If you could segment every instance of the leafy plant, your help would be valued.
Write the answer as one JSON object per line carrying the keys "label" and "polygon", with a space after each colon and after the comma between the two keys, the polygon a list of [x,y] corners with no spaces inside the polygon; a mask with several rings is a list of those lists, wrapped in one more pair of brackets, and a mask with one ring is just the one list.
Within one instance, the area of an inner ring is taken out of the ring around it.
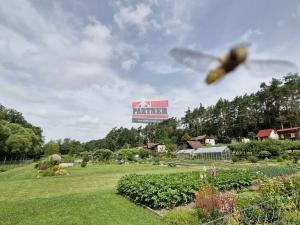
{"label": "leafy plant", "polygon": [[255,156],[249,156],[248,159],[251,163],[257,163],[258,162],[258,158]]}
{"label": "leafy plant", "polygon": [[202,181],[200,181],[198,172],[192,172],[190,173],[179,173],[164,175],[138,175],[134,174],[123,177],[119,182],[117,187],[118,193],[129,197],[135,202],[146,205],[153,208],[171,208],[175,206],[192,202],[195,198],[194,194],[197,189],[201,185]]}
{"label": "leafy plant", "polygon": [[[201,179],[201,175],[197,172],[189,172],[187,173],[179,173],[164,175],[137,175],[135,174],[126,176],[120,179],[117,189],[119,194],[127,196],[135,202],[146,205],[153,208],[168,208],[192,202],[195,198],[195,193],[207,180]],[[256,179],[256,172],[248,170],[218,170],[215,177],[211,176],[210,172],[204,173],[204,177],[208,177],[208,182],[212,182],[214,178],[213,185],[221,190],[239,189],[250,185],[252,180]]]}
{"label": "leafy plant", "polygon": [[87,166],[87,162],[83,161],[82,161],[80,165],[82,167],[86,167]]}
{"label": "leafy plant", "polygon": [[259,158],[264,159],[265,158],[269,158],[272,154],[268,151],[260,151],[258,155]]}

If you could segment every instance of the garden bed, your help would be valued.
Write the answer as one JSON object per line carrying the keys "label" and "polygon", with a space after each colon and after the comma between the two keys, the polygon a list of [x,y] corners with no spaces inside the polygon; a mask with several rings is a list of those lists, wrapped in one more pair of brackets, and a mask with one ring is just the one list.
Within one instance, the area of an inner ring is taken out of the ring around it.
{"label": "garden bed", "polygon": [[[179,173],[164,175],[141,175],[133,174],[122,177],[118,183],[117,192],[120,194],[129,198],[136,203],[155,209],[171,208],[182,205],[187,205],[195,200],[195,193],[199,188],[203,186],[205,181],[213,183],[213,186],[222,191],[233,190],[239,190],[246,187],[249,187],[253,181],[263,174],[267,176],[276,176],[289,175],[297,172],[298,171],[295,167],[283,166],[278,167],[261,167],[257,170],[253,169],[246,169],[244,170],[240,169],[218,170],[217,174],[212,178],[209,172],[191,172]],[[204,181],[203,177],[206,177]]]}

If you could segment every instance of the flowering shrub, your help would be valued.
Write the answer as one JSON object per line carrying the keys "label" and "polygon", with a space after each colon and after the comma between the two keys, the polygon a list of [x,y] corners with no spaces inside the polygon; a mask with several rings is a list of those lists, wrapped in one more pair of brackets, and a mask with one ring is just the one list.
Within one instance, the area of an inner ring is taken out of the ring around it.
{"label": "flowering shrub", "polygon": [[49,156],[50,163],[53,165],[58,165],[61,161],[62,159],[60,155],[56,154],[51,154],[53,155]]}
{"label": "flowering shrub", "polygon": [[[36,164],[35,167],[37,170],[38,168],[38,178],[41,174],[41,176],[62,176],[68,174],[67,170],[63,168],[60,167],[57,163],[59,162],[59,158],[55,156],[53,156],[55,157],[48,160],[45,160],[41,162]],[[58,156],[60,157],[59,154]]]}
{"label": "flowering shrub", "polygon": [[195,206],[199,214],[199,217],[203,220],[205,220],[219,217],[224,215],[230,212],[234,209],[236,201],[235,202],[235,197],[227,193],[224,193],[219,191],[210,185],[206,185],[202,187],[196,192],[196,197]]}

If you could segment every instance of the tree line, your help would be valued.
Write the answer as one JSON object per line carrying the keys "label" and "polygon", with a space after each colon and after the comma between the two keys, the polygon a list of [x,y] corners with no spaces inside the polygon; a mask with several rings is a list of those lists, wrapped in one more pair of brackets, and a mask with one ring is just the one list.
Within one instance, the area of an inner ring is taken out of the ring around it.
{"label": "tree line", "polygon": [[255,93],[238,96],[231,100],[221,98],[213,105],[206,107],[201,104],[196,108],[187,110],[181,119],[172,118],[159,124],[149,124],[145,127],[133,128],[113,128],[103,139],[95,140],[85,143],[85,149],[90,150],[94,148],[105,148],[113,150],[117,150],[127,145],[134,147],[150,142],[160,142],[171,146],[187,140],[191,137],[206,134],[215,138],[218,143],[229,143],[233,139],[244,137],[254,138],[258,130],[268,128],[277,128],[300,126],[300,74],[289,74],[280,79],[273,78],[269,84],[261,83],[259,91]]}
{"label": "tree line", "polygon": [[206,134],[215,138],[218,143],[228,143],[234,138],[245,137],[254,138],[257,131],[266,128],[276,128],[300,126],[300,74],[289,74],[280,79],[272,79],[269,84],[262,83],[259,90],[255,93],[238,96],[231,100],[221,98],[213,105],[206,107],[201,104],[196,108],[187,110],[182,118],[171,118],[159,124],[149,124],[144,127],[133,128],[116,127],[112,128],[104,138],[83,143],[68,138],[61,140],[51,141],[43,145],[42,129],[32,125],[25,120],[22,114],[12,109],[8,109],[0,104],[0,159],[6,157],[34,157],[44,154],[58,153],[65,154],[79,154],[86,151],[92,151],[95,149],[109,149],[113,151],[124,148],[132,148],[140,146],[150,142],[166,144],[168,150],[171,151],[175,150],[176,144],[181,143],[195,136]]}
{"label": "tree line", "polygon": [[39,158],[43,151],[42,146],[43,143],[42,130],[41,128],[33,125],[27,121],[25,119],[21,113],[13,109],[9,109],[0,104],[0,160],[4,160],[30,158]]}

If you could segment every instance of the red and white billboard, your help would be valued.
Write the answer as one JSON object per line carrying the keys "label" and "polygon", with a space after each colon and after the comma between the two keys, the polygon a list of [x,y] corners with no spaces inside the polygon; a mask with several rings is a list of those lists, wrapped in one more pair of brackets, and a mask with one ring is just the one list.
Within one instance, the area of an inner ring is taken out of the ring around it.
{"label": "red and white billboard", "polygon": [[161,100],[157,101],[136,101],[132,102],[132,108],[133,112],[132,117],[132,122],[135,123],[159,123],[163,121],[168,119],[168,100]]}

